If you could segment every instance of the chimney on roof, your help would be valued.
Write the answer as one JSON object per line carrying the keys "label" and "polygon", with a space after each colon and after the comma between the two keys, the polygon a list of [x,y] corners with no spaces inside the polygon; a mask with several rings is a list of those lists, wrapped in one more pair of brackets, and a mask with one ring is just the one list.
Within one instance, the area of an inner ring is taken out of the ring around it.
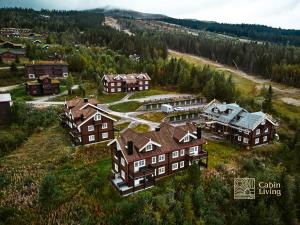
{"label": "chimney on roof", "polygon": [[202,137],[202,129],[199,125],[199,127],[197,127],[197,139],[201,139]]}
{"label": "chimney on roof", "polygon": [[156,127],[155,130],[156,132],[160,131],[160,127]]}
{"label": "chimney on roof", "polygon": [[80,117],[81,121],[84,121],[84,115],[82,113]]}
{"label": "chimney on roof", "polygon": [[127,144],[127,151],[128,155],[132,155],[133,153],[133,141],[128,141]]}
{"label": "chimney on roof", "polygon": [[84,102],[87,103],[88,103],[88,98],[84,98]]}

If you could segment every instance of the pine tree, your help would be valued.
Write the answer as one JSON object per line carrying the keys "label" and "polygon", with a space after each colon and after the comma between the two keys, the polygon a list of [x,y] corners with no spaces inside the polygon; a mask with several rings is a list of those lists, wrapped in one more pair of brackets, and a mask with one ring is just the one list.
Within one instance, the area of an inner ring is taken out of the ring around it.
{"label": "pine tree", "polygon": [[267,92],[264,95],[264,100],[262,106],[264,112],[269,113],[273,111],[272,101],[273,95],[273,93],[272,86],[270,85]]}
{"label": "pine tree", "polygon": [[70,72],[66,80],[66,85],[68,92],[69,95],[72,94],[72,88],[74,84],[74,80],[72,74],[71,76]]}

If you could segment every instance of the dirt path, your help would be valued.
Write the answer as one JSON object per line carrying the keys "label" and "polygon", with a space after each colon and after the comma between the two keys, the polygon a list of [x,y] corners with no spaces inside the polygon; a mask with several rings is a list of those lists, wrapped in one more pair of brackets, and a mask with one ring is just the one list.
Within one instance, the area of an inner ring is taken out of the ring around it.
{"label": "dirt path", "polygon": [[194,59],[194,60],[198,61],[203,64],[207,64],[217,68],[223,71],[227,71],[251,81],[258,84],[258,88],[262,87],[264,84],[267,85],[271,84],[273,88],[274,91],[279,93],[286,94],[296,95],[300,96],[300,89],[298,88],[289,87],[284,85],[273,82],[267,79],[252,75],[250,75],[242,71],[216,62],[203,57],[201,57],[189,54],[179,52],[172,50],[168,50],[170,51],[168,52],[177,57],[188,58]]}
{"label": "dirt path", "polygon": [[19,84],[15,85],[8,86],[2,87],[0,87],[0,92],[8,92],[17,88],[21,85]]}

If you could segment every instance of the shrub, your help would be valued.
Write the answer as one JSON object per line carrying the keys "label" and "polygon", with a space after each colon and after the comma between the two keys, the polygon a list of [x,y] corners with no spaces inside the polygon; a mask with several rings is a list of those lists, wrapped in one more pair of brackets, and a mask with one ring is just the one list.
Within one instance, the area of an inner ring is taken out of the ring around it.
{"label": "shrub", "polygon": [[46,209],[50,209],[56,207],[60,201],[60,195],[58,186],[58,182],[56,177],[52,175],[47,175],[43,180],[39,189],[39,193],[38,200],[41,206]]}

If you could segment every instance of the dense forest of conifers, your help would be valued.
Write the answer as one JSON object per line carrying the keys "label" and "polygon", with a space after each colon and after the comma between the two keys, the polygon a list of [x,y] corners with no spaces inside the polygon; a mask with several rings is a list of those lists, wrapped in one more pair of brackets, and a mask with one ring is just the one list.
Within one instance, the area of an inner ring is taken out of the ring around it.
{"label": "dense forest of conifers", "polygon": [[12,8],[0,8],[0,21],[1,27],[11,27],[30,28],[37,32],[61,32],[72,29],[76,28],[82,30],[98,27],[101,25],[104,20],[104,15],[99,13],[88,12],[80,11],[70,11],[50,10],[46,10],[36,11],[32,9]]}
{"label": "dense forest of conifers", "polygon": [[266,43],[246,42],[242,42],[225,38],[212,38],[210,35],[200,34],[196,36],[180,33],[162,32],[150,31],[153,36],[159,36],[161,41],[167,44],[168,48],[182,52],[202,56],[226,65],[232,66],[254,75],[260,75],[267,79],[282,83],[296,87],[300,87],[300,75],[299,71],[300,65],[300,49],[292,46],[284,46]]}
{"label": "dense forest of conifers", "polygon": [[285,45],[289,44],[297,46],[300,46],[300,30],[287,29],[275,28],[262,25],[250,24],[231,24],[212,22],[201,21],[188,19],[178,19],[167,17],[158,20],[179,25],[189,28],[208,31],[213,32],[239,37],[243,37],[258,41],[265,41],[272,42]]}

